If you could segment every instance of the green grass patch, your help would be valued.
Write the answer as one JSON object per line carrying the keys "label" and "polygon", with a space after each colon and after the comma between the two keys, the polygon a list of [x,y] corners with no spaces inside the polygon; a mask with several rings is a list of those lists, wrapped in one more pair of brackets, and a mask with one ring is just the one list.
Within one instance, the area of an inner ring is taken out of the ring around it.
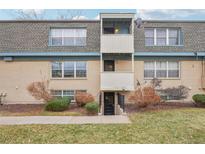
{"label": "green grass patch", "polygon": [[0,116],[79,116],[83,115],[82,113],[78,112],[69,112],[71,111],[67,112],[69,111],[57,112],[46,111],[36,112],[21,112],[23,113],[19,112],[11,112],[1,111],[0,114]]}
{"label": "green grass patch", "polygon": [[193,108],[188,108],[186,109],[165,110],[163,111],[138,113],[130,115],[130,118],[133,124],[106,124],[72,125],[29,125],[7,126],[0,126],[0,143],[201,143],[205,144],[205,109]]}

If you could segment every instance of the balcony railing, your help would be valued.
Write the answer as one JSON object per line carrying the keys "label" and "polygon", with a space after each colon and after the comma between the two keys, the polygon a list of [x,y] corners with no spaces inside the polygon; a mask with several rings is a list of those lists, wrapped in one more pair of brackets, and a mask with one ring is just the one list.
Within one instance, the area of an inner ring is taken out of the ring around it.
{"label": "balcony railing", "polygon": [[127,91],[134,90],[134,73],[132,72],[102,72],[101,75],[101,90],[105,90],[107,91],[111,90],[120,91]]}
{"label": "balcony railing", "polygon": [[102,35],[101,38],[101,52],[104,53],[133,53],[134,51],[134,40],[133,40],[134,38],[132,34],[105,34],[107,35]]}

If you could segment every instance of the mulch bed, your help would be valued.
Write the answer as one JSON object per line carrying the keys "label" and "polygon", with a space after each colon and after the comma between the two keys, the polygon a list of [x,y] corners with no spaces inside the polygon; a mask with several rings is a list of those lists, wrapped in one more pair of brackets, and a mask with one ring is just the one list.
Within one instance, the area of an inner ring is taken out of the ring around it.
{"label": "mulch bed", "polygon": [[199,107],[201,106],[196,106],[196,104],[190,102],[190,103],[173,102],[172,102],[162,102],[164,103],[160,103],[156,105],[150,105],[144,108],[140,108],[135,105],[137,104],[126,104],[125,109],[126,112],[129,113],[140,112],[151,111],[155,111],[164,110],[171,109],[186,108],[194,108]]}
{"label": "mulch bed", "polygon": [[44,108],[44,104],[5,104],[0,106],[0,111],[16,112],[22,113],[25,112],[29,112],[31,111],[36,112],[40,111],[39,112],[43,110]]}
{"label": "mulch bed", "polygon": [[[125,107],[125,111],[128,113],[142,112],[151,111],[157,111],[169,109],[186,108],[190,108],[203,107],[201,106],[196,106],[196,104],[192,103],[171,102],[164,102],[156,105],[150,105],[144,108],[139,108],[134,104],[126,104]],[[44,110],[44,104],[5,104],[0,106],[0,112],[3,111],[14,113],[22,113],[29,112],[36,113],[40,112]],[[64,111],[65,112],[74,112],[79,113],[86,114],[85,109],[83,108],[77,107],[77,105],[75,104],[71,104],[68,110]]]}
{"label": "mulch bed", "polygon": [[[3,111],[14,113],[20,113],[31,112],[35,113],[40,112],[44,110],[44,106],[46,105],[42,104],[3,104],[5,105],[0,105],[0,112]],[[86,111],[82,108],[76,106],[78,105],[72,104],[69,107],[69,109],[63,112],[69,111],[70,112],[74,112],[83,113]]]}

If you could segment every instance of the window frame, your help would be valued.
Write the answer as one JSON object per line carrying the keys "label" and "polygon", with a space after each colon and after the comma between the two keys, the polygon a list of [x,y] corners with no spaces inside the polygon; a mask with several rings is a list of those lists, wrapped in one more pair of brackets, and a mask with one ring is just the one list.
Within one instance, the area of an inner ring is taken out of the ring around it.
{"label": "window frame", "polygon": [[[168,46],[177,46],[181,47],[179,46],[184,46],[184,40],[181,41],[181,38],[184,39],[182,35],[181,36],[182,30],[180,27],[167,27],[169,28],[165,27],[153,27],[155,28],[151,27],[146,27],[144,31],[144,37],[145,39],[149,37],[145,37],[145,30],[148,29],[152,29],[154,34],[154,44],[152,45],[148,45],[145,43],[146,41],[144,40],[144,43],[146,47],[159,46],[159,47]],[[166,34],[165,39],[166,37],[166,41],[165,45],[158,45],[157,42],[157,29],[164,29],[166,30]],[[169,38],[169,30],[170,30],[172,29],[176,29],[178,32],[178,44],[176,45],[170,45],[169,40],[170,36]]]}
{"label": "window frame", "polygon": [[[62,46],[69,47],[83,47],[87,46],[87,27],[51,27],[49,30],[49,37],[48,46],[55,47],[64,47]],[[61,34],[62,39],[61,43],[63,44],[61,45],[53,45],[52,42],[52,37],[51,33],[52,29],[63,29],[61,30],[68,29],[76,29],[74,30],[79,29],[85,29],[86,31],[86,36],[84,37],[76,37],[76,34],[74,38],[85,38],[85,45],[80,45],[76,44],[76,39],[74,40],[74,44],[72,45],[65,45],[64,42],[64,38],[66,37],[63,37],[63,30],[62,32],[62,36]]]}
{"label": "window frame", "polygon": [[[54,62],[52,62],[51,65],[51,74],[52,78],[61,78],[59,77],[53,77],[53,71],[62,71],[61,72],[61,77],[62,77],[64,73],[62,69],[62,65],[63,65],[62,62],[56,61]],[[57,70],[57,69],[54,70],[53,67],[53,63],[60,63],[61,67],[61,69]]]}
{"label": "window frame", "polygon": [[[70,97],[70,96],[74,98],[75,99],[71,100],[71,103],[75,103],[76,102],[75,97],[75,96],[78,90],[79,91],[83,91],[87,93],[87,90],[85,89],[80,89],[82,90],[76,89],[60,89],[62,90],[56,89],[51,89],[50,92],[53,97],[62,97],[60,98],[65,97]],[[52,93],[52,91],[61,91],[61,95],[59,96],[54,96]],[[74,93],[74,95],[65,95],[64,97],[64,91],[73,91]]]}
{"label": "window frame", "polygon": [[[106,22],[110,22],[108,21],[104,21],[103,19],[102,23],[102,27],[101,34],[104,35],[131,35],[133,34],[132,25],[132,21],[130,18],[130,21],[127,21],[129,25],[128,28],[128,33],[116,33],[115,31],[119,25],[119,27],[122,27],[124,26],[124,23],[121,21],[115,21],[108,23],[104,23]],[[105,30],[103,29],[108,28],[113,30],[113,33],[105,33]],[[111,24],[108,26],[104,24],[106,24]]]}
{"label": "window frame", "polygon": [[145,40],[146,40],[146,38],[151,39],[153,39],[153,45],[147,45],[146,42],[146,41],[145,42],[145,46],[150,46],[154,46],[156,40],[155,39],[155,31],[154,33],[155,29],[153,28],[147,28],[144,30],[149,30],[153,30],[153,37],[148,37],[145,35],[145,31],[144,32]]}
{"label": "window frame", "polygon": [[[50,78],[53,79],[87,79],[88,73],[88,62],[86,61],[52,61],[50,64]],[[64,63],[67,62],[73,62],[74,64],[74,77],[64,77],[64,69],[65,71],[64,67]],[[85,72],[86,76],[84,77],[77,77],[76,74],[76,63],[78,62],[85,62],[86,64],[86,74]],[[55,63],[53,62],[58,62],[62,63],[61,67],[62,73],[61,77],[53,77],[52,70],[53,72],[52,67],[52,63]]]}
{"label": "window frame", "polygon": [[[169,44],[167,44],[168,42],[167,43],[168,35],[167,30],[169,29],[165,28],[155,28],[154,33],[157,33],[155,34],[154,35],[154,40],[155,38],[154,45],[159,46],[165,46]],[[161,30],[165,31],[165,36],[161,37],[160,35],[160,38],[157,34],[158,29],[159,30]],[[158,41],[159,43],[158,39],[165,39],[165,45],[159,45]]]}
{"label": "window frame", "polygon": [[[154,62],[154,77],[145,77],[145,74],[143,74],[145,80],[152,80],[153,78],[162,79],[166,79],[170,80],[171,79],[176,80],[181,79],[181,62],[179,61],[174,61],[170,60],[171,61],[165,61],[161,60],[163,61],[159,61],[153,60],[155,61],[144,61],[144,71],[142,72],[145,72],[145,63],[148,62]],[[169,77],[169,69],[168,65],[169,67],[169,62],[176,62],[178,63],[178,67],[179,75],[178,77]],[[156,67],[157,63],[158,62],[166,62],[166,77],[157,77],[157,73],[156,75],[157,69],[157,65]]]}

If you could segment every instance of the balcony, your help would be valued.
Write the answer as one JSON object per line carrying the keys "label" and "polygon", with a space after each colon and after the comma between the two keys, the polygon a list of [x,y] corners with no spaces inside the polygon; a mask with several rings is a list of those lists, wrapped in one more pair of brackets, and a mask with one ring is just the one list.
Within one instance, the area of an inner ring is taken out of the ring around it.
{"label": "balcony", "polygon": [[104,53],[133,53],[134,51],[134,14],[130,13],[119,13],[115,14],[111,13],[112,14],[106,13],[102,13],[100,17],[101,21],[101,52]]}
{"label": "balcony", "polygon": [[127,91],[134,90],[134,73],[132,72],[102,72],[101,75],[101,80],[100,87],[101,85],[101,90],[108,91],[114,91],[112,90],[119,91]]}
{"label": "balcony", "polygon": [[129,34],[105,34],[107,35],[102,35],[101,38],[101,52],[104,53],[133,53],[134,51],[134,39],[133,35]]}

